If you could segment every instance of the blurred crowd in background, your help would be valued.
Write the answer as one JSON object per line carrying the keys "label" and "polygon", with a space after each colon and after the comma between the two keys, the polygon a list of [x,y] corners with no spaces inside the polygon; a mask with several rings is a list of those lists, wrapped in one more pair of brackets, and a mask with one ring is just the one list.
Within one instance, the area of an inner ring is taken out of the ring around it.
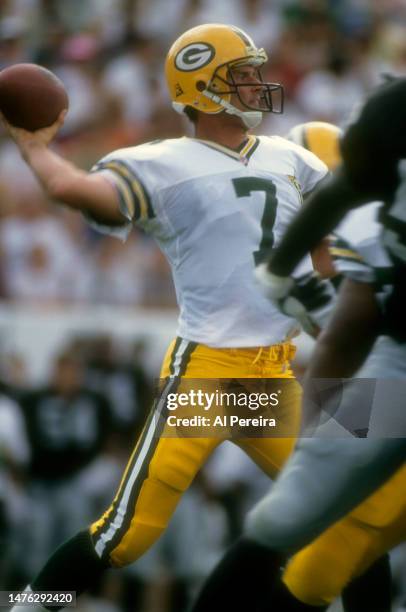
{"label": "blurred crowd in background", "polygon": [[[164,82],[163,61],[170,44],[187,28],[206,22],[230,22],[246,30],[270,55],[264,74],[266,80],[282,82],[286,95],[285,114],[265,116],[258,133],[283,135],[297,123],[322,119],[344,127],[354,106],[388,74],[406,75],[406,1],[398,0],[0,0],[0,69],[21,62],[35,62],[49,67],[64,81],[71,107],[54,147],[63,155],[86,170],[109,151],[155,139],[192,134],[190,124],[171,109]],[[17,357],[10,376],[0,368],[0,548],[0,588],[21,588],[57,544],[96,517],[109,503],[123,465],[150,405],[155,373],[146,369],[140,342],[120,353],[110,336],[71,338],[55,357],[48,379],[37,386],[17,373],[22,366]],[[95,233],[80,215],[48,202],[3,130],[0,135],[0,304],[27,308],[58,309],[81,305],[158,309],[175,308],[175,298],[168,267],[160,252],[150,239],[135,229],[126,243]],[[244,511],[268,483],[251,465],[224,445],[183,501],[168,532],[146,559],[99,585],[105,599],[86,598],[79,609],[112,612],[120,610],[161,611],[182,610],[193,586],[201,579],[224,546],[239,531]]]}
{"label": "blurred crowd in background", "polygon": [[[21,0],[3,0],[0,4],[0,69],[19,62],[36,62],[51,68],[64,82],[70,98],[69,114],[55,146],[62,154],[86,169],[111,150],[159,138],[175,137],[191,129],[186,120],[174,113],[168,99],[163,73],[163,61],[171,42],[187,28],[206,22],[232,22],[248,31],[259,46],[266,48],[270,60],[265,69],[266,80],[282,82],[286,93],[286,108],[283,116],[267,115],[259,129],[261,133],[283,135],[295,124],[310,120],[324,120],[343,126],[355,104],[380,82],[384,73],[402,74],[406,73],[405,0],[221,0]],[[93,303],[163,307],[174,306],[174,296],[167,266],[157,248],[135,230],[125,245],[113,239],[96,235],[79,215],[48,203],[3,132],[0,142],[0,191],[1,195],[0,244],[1,253],[0,296],[6,300],[52,304]]]}

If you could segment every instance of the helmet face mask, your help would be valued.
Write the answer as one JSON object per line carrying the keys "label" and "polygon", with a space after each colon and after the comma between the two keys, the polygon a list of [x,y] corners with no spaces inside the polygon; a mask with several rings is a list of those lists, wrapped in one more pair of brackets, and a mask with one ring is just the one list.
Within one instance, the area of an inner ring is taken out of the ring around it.
{"label": "helmet face mask", "polygon": [[[208,91],[223,96],[236,94],[242,106],[250,110],[265,112],[270,112],[278,114],[283,113],[284,95],[284,91],[282,85],[278,83],[264,82],[261,72],[260,67],[252,63],[245,61],[238,60],[219,66],[215,71],[211,80],[207,86]],[[245,81],[241,82],[235,79],[234,73],[235,69],[244,66],[255,66],[255,73],[256,87],[261,90],[258,100],[258,104],[255,106],[250,105],[240,96],[240,88],[252,88],[254,83]],[[225,71],[225,77],[221,76]]]}
{"label": "helmet face mask", "polygon": [[[226,113],[239,116],[247,127],[254,127],[260,122],[263,112],[279,113],[283,111],[283,87],[278,83],[268,83],[263,81],[259,68],[268,60],[264,49],[258,49],[248,35],[238,28],[222,24],[208,24],[193,28],[182,35],[172,46],[168,53],[166,63],[166,75],[173,106],[179,112],[183,112],[185,105],[208,114]],[[254,68],[250,78],[238,78],[239,67],[242,73],[244,66]],[[247,103],[251,96],[245,95],[247,88],[259,90],[257,94],[251,97],[255,104]],[[232,97],[239,102],[238,106],[233,106]]]}

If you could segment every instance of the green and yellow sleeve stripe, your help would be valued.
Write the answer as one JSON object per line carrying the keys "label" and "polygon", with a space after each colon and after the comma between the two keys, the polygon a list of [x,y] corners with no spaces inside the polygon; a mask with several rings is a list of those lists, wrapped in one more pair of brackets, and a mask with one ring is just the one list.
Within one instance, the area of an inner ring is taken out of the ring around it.
{"label": "green and yellow sleeve stripe", "polygon": [[126,162],[120,160],[102,161],[92,169],[92,172],[108,171],[110,173],[118,192],[120,200],[120,209],[125,216],[132,221],[144,221],[155,216],[149,195],[141,180],[137,177],[134,171]]}
{"label": "green and yellow sleeve stripe", "polygon": [[329,251],[330,255],[335,259],[344,259],[353,261],[358,262],[364,262],[363,257],[353,250],[348,248],[339,248],[334,246],[330,246]]}

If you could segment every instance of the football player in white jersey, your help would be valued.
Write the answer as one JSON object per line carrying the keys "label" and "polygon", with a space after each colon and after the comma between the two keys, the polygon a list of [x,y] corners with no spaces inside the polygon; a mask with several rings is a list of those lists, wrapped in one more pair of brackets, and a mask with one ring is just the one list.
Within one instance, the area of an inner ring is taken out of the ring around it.
{"label": "football player in white jersey", "polygon": [[[170,48],[166,62],[166,75],[175,110],[186,113],[195,124],[195,136],[151,143],[115,151],[97,163],[90,173],[80,170],[47,148],[63,121],[63,114],[55,125],[33,133],[7,126],[23,155],[41,183],[48,196],[82,212],[103,230],[125,236],[134,223],[153,236],[171,264],[180,310],[178,335],[169,348],[161,371],[163,386],[130,460],[113,503],[99,520],[64,544],[50,559],[28,589],[35,591],[75,590],[78,595],[107,568],[128,565],[145,552],[163,532],[180,498],[208,456],[227,435],[191,437],[167,436],[168,397],[181,389],[185,379],[284,379],[291,382],[278,409],[278,420],[287,427],[279,437],[238,437],[235,441],[273,478],[290,455],[299,426],[300,386],[294,381],[289,361],[295,351],[290,339],[297,333],[297,322],[281,313],[264,297],[253,276],[255,266],[278,240],[304,200],[326,174],[328,168],[313,154],[280,137],[250,136],[247,131],[259,123],[264,112],[281,112],[283,98],[281,84],[262,82],[260,69],[268,57],[242,30],[231,26],[210,23],[185,32]],[[300,271],[311,271],[311,259],[308,255]],[[329,297],[322,295],[315,306],[322,310]]]}

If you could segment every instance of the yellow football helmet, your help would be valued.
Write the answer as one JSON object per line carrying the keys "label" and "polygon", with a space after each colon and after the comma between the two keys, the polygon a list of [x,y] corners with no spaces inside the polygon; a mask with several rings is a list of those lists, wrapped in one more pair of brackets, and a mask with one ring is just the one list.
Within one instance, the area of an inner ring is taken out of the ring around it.
{"label": "yellow football helmet", "polygon": [[[263,112],[283,112],[283,87],[278,83],[266,83],[262,81],[259,69],[267,60],[266,51],[257,48],[251,38],[242,30],[233,26],[221,24],[205,24],[188,30],[174,42],[167,55],[165,69],[168,86],[173,106],[180,113],[188,106],[205,113],[213,114],[223,112],[240,116],[247,127],[255,127],[261,120]],[[244,103],[239,95],[239,87],[252,86],[252,84],[235,82],[231,69],[244,65],[256,66],[259,85],[262,89],[258,107],[251,107]],[[244,112],[231,104],[230,100],[233,93],[237,94],[241,103],[249,110]]]}
{"label": "yellow football helmet", "polygon": [[342,134],[341,130],[335,125],[325,122],[320,122],[314,121],[300,124],[291,129],[286,138],[302,146],[313,153],[327,165],[330,170],[334,170],[338,166],[341,161],[341,157],[339,141]]}

